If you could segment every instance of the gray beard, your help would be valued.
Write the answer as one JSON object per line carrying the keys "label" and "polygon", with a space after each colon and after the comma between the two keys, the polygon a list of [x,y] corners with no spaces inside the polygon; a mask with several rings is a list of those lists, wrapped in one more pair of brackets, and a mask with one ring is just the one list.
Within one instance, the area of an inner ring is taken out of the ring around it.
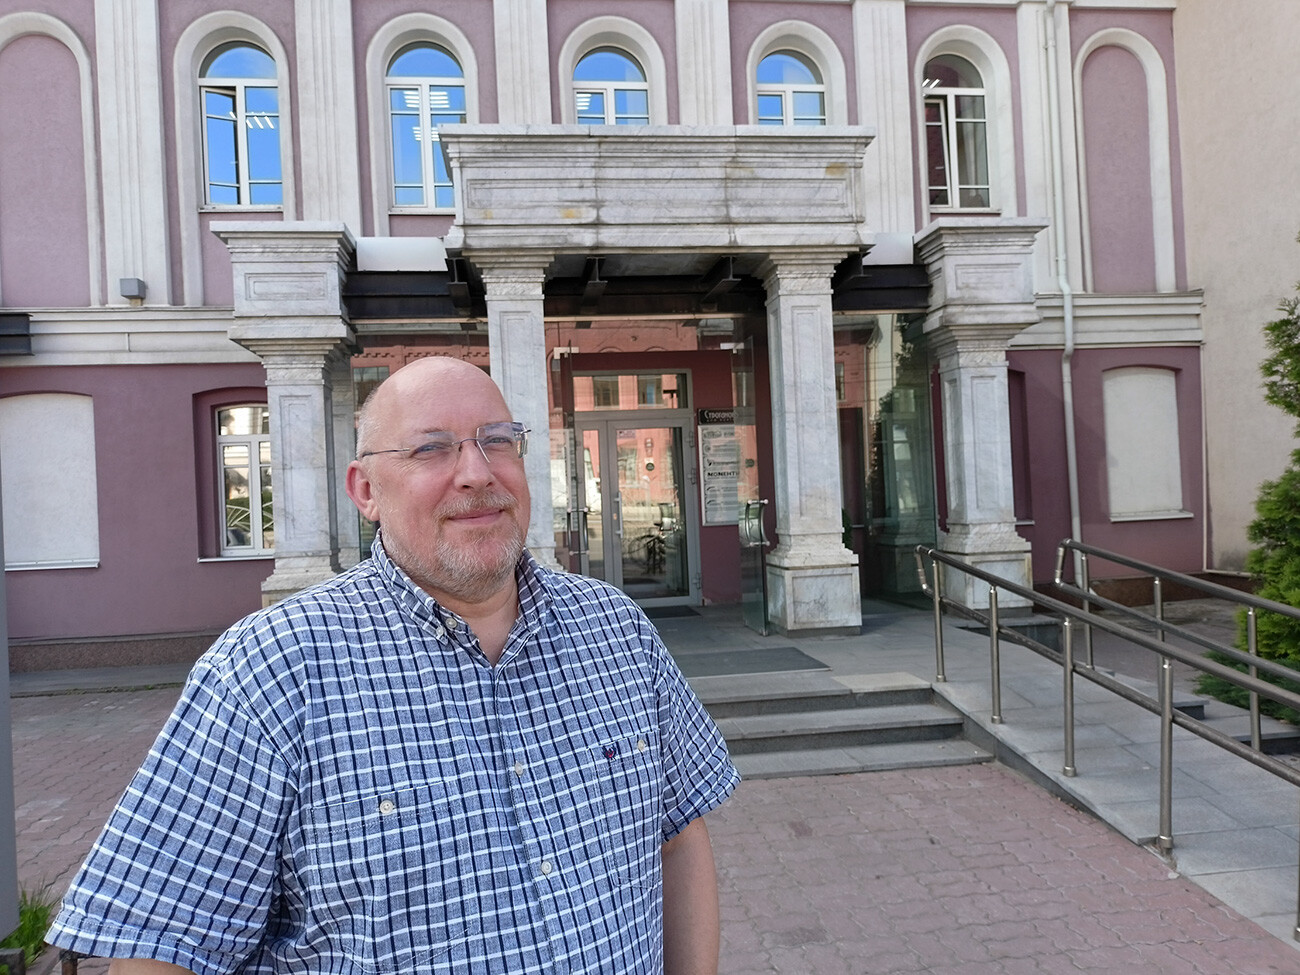
{"label": "gray beard", "polygon": [[[397,564],[422,588],[469,603],[482,602],[499,592],[513,577],[514,570],[524,550],[526,540],[523,530],[512,517],[509,521],[510,530],[507,536],[497,536],[494,531],[486,532],[482,542],[459,547],[441,546],[435,551],[423,556],[391,544],[384,538],[385,550],[391,559]],[[449,514],[461,513],[485,502],[506,507],[512,500],[507,496],[490,496],[466,499],[460,504],[452,505]]]}

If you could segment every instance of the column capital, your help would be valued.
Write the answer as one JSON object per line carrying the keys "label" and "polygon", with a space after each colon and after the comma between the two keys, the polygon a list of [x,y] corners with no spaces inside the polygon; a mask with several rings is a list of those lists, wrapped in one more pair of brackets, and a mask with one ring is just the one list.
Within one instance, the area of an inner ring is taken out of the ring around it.
{"label": "column capital", "polygon": [[1034,301],[1033,250],[1035,236],[1047,225],[1043,221],[1025,218],[1002,218],[972,219],[942,218],[931,223],[915,237],[917,250],[930,278],[930,305],[923,329],[939,347],[949,345],[960,348],[971,342],[1001,349],[1016,333],[1041,320]]}
{"label": "column capital", "polygon": [[302,322],[334,319],[346,324],[346,311],[342,302],[343,282],[355,254],[355,240],[344,224],[329,222],[258,222],[215,222],[211,229],[229,248],[234,278],[234,317],[237,322],[242,319],[275,319],[264,323],[264,333],[286,328],[293,332]]}
{"label": "column capital", "polygon": [[852,252],[841,247],[828,248],[804,247],[768,251],[766,258],[759,264],[755,273],[762,281],[770,299],[779,294],[830,294],[832,290],[832,276],[839,263]]}
{"label": "column capital", "polygon": [[551,255],[492,253],[475,252],[470,258],[483,279],[487,300],[502,299],[517,299],[534,300],[542,296],[548,268],[552,259]]}

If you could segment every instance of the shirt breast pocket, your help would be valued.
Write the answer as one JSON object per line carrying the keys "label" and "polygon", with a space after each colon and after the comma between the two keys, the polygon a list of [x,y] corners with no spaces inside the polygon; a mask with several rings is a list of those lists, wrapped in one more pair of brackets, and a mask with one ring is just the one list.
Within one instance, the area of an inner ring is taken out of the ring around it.
{"label": "shirt breast pocket", "polygon": [[660,883],[660,850],[662,843],[662,778],[658,735],[647,733],[610,740],[597,746],[594,765],[601,782],[605,808],[605,827],[602,831],[611,872],[621,886],[653,888]]}
{"label": "shirt breast pocket", "polygon": [[310,864],[316,876],[307,880],[306,890],[321,898],[317,910],[325,929],[340,942],[339,947],[364,973],[408,973],[418,966],[437,972],[465,957],[466,940],[478,930],[478,919],[465,917],[464,905],[472,882],[471,857],[462,822],[441,783],[427,783],[357,798],[322,802],[309,807],[307,833]]}

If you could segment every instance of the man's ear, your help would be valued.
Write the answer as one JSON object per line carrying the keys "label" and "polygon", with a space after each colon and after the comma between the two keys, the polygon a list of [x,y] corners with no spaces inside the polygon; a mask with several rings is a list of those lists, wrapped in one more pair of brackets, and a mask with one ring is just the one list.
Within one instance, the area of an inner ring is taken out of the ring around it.
{"label": "man's ear", "polygon": [[378,505],[373,483],[364,469],[360,461],[354,460],[349,465],[346,472],[346,490],[349,497],[363,517],[372,522],[378,523]]}

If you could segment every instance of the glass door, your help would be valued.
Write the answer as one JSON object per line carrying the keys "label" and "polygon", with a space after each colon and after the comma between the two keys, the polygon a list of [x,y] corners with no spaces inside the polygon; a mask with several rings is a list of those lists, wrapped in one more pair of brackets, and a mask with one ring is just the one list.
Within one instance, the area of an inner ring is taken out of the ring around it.
{"label": "glass door", "polygon": [[754,401],[753,339],[749,339],[733,350],[732,364],[733,398],[735,405],[735,433],[739,459],[739,470],[737,479],[738,505],[738,529],[740,549],[742,614],[746,625],[760,634],[767,634],[770,630],[766,591],[765,555],[768,545],[764,525],[765,511],[768,501],[762,498],[759,480],[758,445]]}
{"label": "glass door", "polygon": [[605,417],[576,421],[581,470],[581,506],[587,508],[587,545],[586,574],[608,581],[644,604],[699,601],[694,546],[695,505],[687,465],[693,462],[692,430],[689,421],[650,419],[644,416]]}

